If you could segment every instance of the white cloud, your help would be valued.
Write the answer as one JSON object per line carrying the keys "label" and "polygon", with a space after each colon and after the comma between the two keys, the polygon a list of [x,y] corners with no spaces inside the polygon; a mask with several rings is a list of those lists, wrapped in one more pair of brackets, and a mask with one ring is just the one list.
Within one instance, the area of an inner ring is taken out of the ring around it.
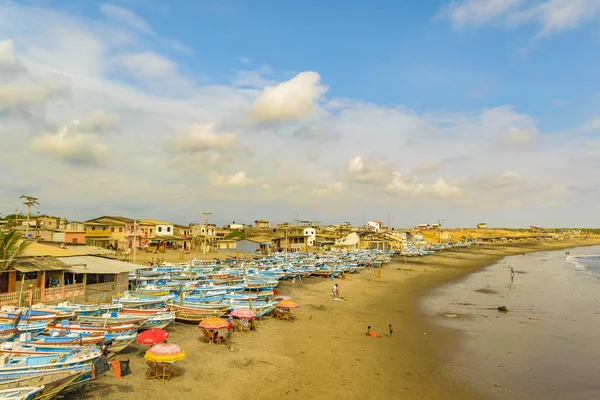
{"label": "white cloud", "polygon": [[260,185],[262,180],[250,179],[245,171],[240,171],[237,172],[230,175],[225,174],[221,174],[217,172],[213,172],[211,175],[211,182],[212,186],[216,187],[227,188],[237,188]]}
{"label": "white cloud", "polygon": [[355,182],[370,183],[382,183],[388,179],[392,172],[392,167],[384,160],[377,160],[369,158],[365,158],[360,156],[353,156],[348,162],[348,170],[351,180]]}
{"label": "white cloud", "polygon": [[177,69],[176,64],[170,60],[152,51],[148,51],[146,52],[122,54],[115,58],[116,64],[128,69],[130,73],[146,78],[159,78],[168,76],[176,73]]}
{"label": "white cloud", "polygon": [[64,127],[55,134],[47,134],[37,137],[32,141],[31,148],[36,151],[58,159],[70,164],[94,166],[102,163],[107,155],[108,149],[104,144],[98,142],[98,139],[92,135],[75,132],[73,125],[69,125]]}
{"label": "white cloud", "polygon": [[466,0],[462,1],[452,0],[449,5],[442,9],[442,13],[446,15],[456,27],[460,28],[471,25],[476,26],[482,25],[502,16],[515,9],[522,4],[525,0]]}
{"label": "white cloud", "polygon": [[539,26],[538,37],[578,27],[582,22],[595,18],[600,11],[600,0],[594,0],[467,0],[461,1],[453,0],[446,6],[442,8],[441,15],[447,16],[455,27],[460,28],[471,26],[477,27],[486,24],[501,21],[507,26],[517,26],[528,23],[534,23]]}
{"label": "white cloud", "polygon": [[145,20],[126,8],[108,4],[100,4],[99,7],[101,12],[107,17],[117,22],[132,28],[146,34],[153,34],[153,30],[149,24]]}
{"label": "white cloud", "polygon": [[413,177],[412,179],[406,178],[399,172],[394,172],[390,183],[386,185],[386,191],[392,194],[406,196],[419,196],[437,198],[454,198],[461,197],[464,193],[457,187],[449,184],[442,178],[438,178],[433,184],[426,184],[421,182],[417,177]]}
{"label": "white cloud", "polygon": [[320,84],[321,77],[317,72],[307,71],[298,74],[293,78],[274,86],[266,87],[258,98],[254,102],[252,110],[252,115],[256,121],[265,122],[292,121],[315,115],[318,109],[318,102],[327,90],[326,86]]}
{"label": "white cloud", "polygon": [[328,183],[317,187],[312,190],[312,195],[320,198],[333,196],[337,196],[346,188],[342,182],[331,182],[333,183]]}
{"label": "white cloud", "polygon": [[175,151],[192,153],[214,149],[219,150],[226,150],[234,148],[237,143],[237,135],[234,133],[216,133],[214,123],[198,124],[197,123],[192,125],[182,133],[172,139],[168,143],[169,147]]}

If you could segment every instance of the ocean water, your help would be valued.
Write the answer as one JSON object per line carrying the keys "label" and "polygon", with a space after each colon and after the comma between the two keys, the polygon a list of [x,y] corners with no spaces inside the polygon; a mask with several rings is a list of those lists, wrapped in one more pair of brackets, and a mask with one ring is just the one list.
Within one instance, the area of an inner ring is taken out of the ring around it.
{"label": "ocean water", "polygon": [[[570,249],[568,257],[564,250],[529,254],[525,256],[510,256],[487,268],[435,290],[421,302],[423,312],[442,325],[461,331],[460,345],[447,368],[474,387],[498,399],[511,399],[577,400],[600,399],[600,334],[600,247]],[[498,311],[499,306],[507,306],[508,312]],[[516,272],[511,279],[510,267]]]}
{"label": "ocean water", "polygon": [[569,262],[575,265],[575,270],[579,272],[585,273],[594,277],[600,279],[600,255],[591,254],[589,255],[568,256],[566,259]]}

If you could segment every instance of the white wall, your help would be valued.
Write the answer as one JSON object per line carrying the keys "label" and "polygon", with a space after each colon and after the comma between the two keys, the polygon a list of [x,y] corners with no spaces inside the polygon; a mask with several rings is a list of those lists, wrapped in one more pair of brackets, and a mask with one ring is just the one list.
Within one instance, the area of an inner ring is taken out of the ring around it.
{"label": "white wall", "polygon": [[307,236],[307,243],[309,247],[314,246],[316,241],[316,230],[313,228],[305,228],[303,233],[306,238]]}
{"label": "white wall", "polygon": [[174,226],[172,225],[156,225],[155,232],[156,236],[173,236]]}

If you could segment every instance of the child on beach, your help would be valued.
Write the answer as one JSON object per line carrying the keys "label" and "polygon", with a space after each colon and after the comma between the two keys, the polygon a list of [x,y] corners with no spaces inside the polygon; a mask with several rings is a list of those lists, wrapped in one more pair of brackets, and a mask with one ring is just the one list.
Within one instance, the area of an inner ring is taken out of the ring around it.
{"label": "child on beach", "polygon": [[366,335],[372,337],[382,337],[383,335],[377,333],[373,331],[372,332],[371,326],[368,326],[367,330]]}

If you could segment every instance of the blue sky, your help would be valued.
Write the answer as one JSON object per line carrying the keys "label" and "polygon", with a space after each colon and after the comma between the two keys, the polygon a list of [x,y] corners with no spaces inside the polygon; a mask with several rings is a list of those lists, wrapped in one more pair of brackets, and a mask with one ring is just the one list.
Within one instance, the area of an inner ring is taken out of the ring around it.
{"label": "blue sky", "polygon": [[[19,205],[14,196],[27,189],[44,200],[44,211],[92,218],[102,213],[190,221],[205,208],[213,209],[216,220],[291,219],[297,213],[329,222],[384,217],[390,209],[401,227],[449,216],[448,225],[465,226],[486,220],[491,226],[558,225],[586,225],[590,214],[597,211],[599,182],[591,171],[599,164],[596,154],[600,124],[600,83],[597,79],[600,37],[600,0],[340,1],[195,1],[121,0],[102,2],[48,1],[0,1],[0,146],[0,165],[9,172],[0,183],[0,207],[6,212]],[[55,189],[66,180],[73,188]],[[32,160],[25,168],[21,156]]]}

